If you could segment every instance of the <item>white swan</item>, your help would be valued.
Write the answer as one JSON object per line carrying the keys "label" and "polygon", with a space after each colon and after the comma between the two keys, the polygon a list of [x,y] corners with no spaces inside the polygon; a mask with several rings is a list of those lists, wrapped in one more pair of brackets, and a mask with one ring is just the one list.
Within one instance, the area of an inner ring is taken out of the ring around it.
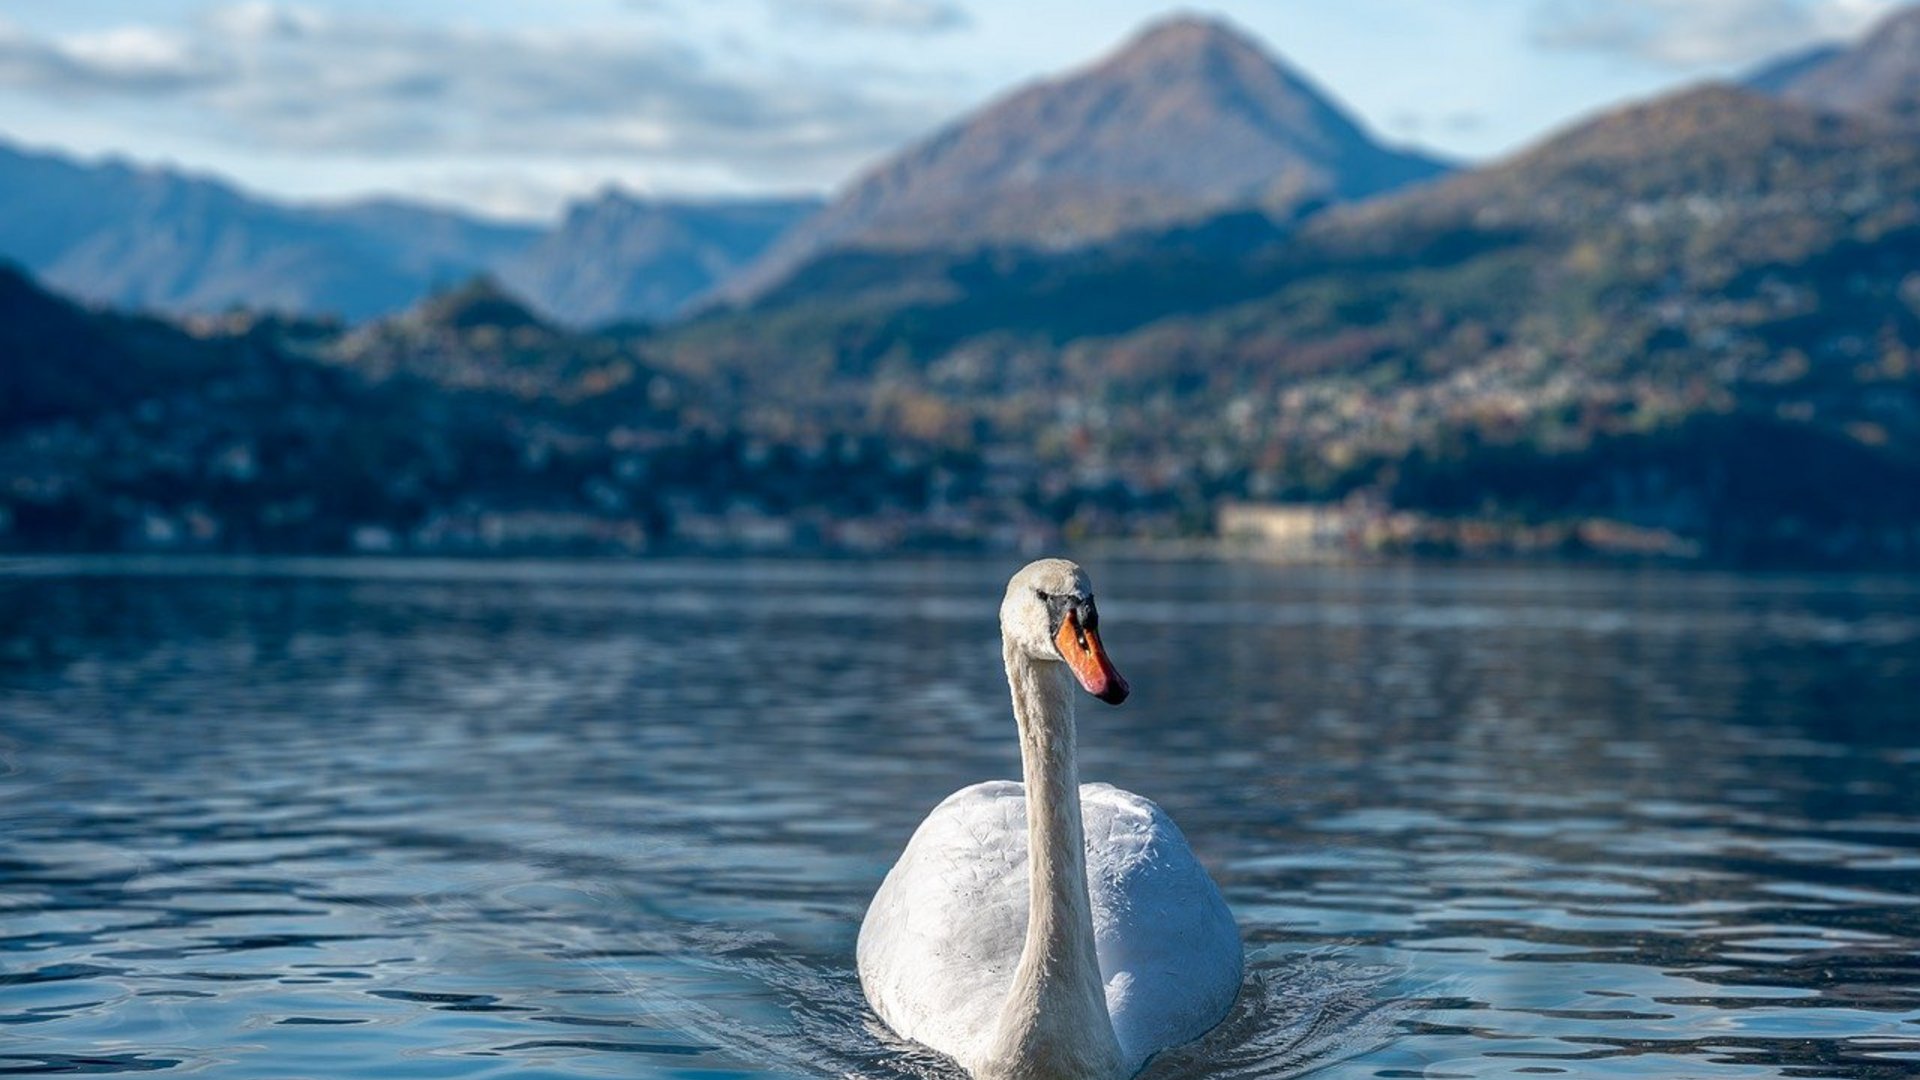
{"label": "white swan", "polygon": [[1072,678],[1101,701],[1119,705],[1130,689],[1103,652],[1089,580],[1075,563],[1051,558],[1027,565],[1010,581],[1000,611],[1005,663],[1020,738],[1024,783],[996,781],[967,787],[944,800],[920,826],[869,906],[859,937],[858,964],[863,989],[876,1012],[896,1032],[953,1058],[977,1078],[1124,1080],[1156,1052],[1198,1038],[1226,1016],[1241,982],[1243,955],[1237,928],[1220,894],[1172,821],[1153,802],[1106,784],[1077,784]]}

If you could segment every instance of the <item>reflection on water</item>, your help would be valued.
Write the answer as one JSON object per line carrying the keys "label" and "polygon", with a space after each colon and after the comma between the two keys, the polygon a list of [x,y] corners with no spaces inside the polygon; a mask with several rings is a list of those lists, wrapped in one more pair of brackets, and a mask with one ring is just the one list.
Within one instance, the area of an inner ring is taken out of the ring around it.
{"label": "reflection on water", "polygon": [[[0,1073],[180,1070],[215,1076],[953,1075],[873,1028],[850,967],[863,904],[921,816],[952,788],[1018,771],[992,619],[1010,564],[117,563],[19,563],[0,568]],[[1125,708],[1083,712],[1083,773],[1157,798],[1213,868],[1244,929],[1254,971],[1233,1018],[1207,1042],[1153,1066],[1155,1076],[1914,1076],[1920,1056],[1920,581],[1540,570],[1334,570],[1095,564],[1108,640],[1137,692]]]}

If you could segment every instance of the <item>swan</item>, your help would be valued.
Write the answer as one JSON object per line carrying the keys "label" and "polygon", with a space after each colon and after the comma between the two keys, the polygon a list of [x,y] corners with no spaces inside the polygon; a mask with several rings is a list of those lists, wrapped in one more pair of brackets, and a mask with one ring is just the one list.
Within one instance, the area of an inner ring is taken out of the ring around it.
{"label": "swan", "polygon": [[920,825],[870,903],[858,937],[857,964],[863,990],[874,1011],[896,1034],[949,1056],[981,1080],[1126,1080],[1156,1052],[1199,1038],[1225,1017],[1242,979],[1243,951],[1237,927],[1220,893],[1171,819],[1152,801],[1106,784],[1078,784],[1072,681],[1103,702],[1118,706],[1130,691],[1103,648],[1091,585],[1082,568],[1064,559],[1042,559],[1013,575],[1000,608],[1003,654],[1019,736],[1024,782],[991,781],[964,788],[941,802]]}

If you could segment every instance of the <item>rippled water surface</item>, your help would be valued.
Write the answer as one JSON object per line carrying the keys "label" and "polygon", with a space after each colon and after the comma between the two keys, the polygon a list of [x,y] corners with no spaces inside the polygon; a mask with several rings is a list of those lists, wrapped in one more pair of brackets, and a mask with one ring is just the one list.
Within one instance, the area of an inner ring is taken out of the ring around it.
{"label": "rippled water surface", "polygon": [[[168,1071],[220,1077],[953,1076],[942,1062],[890,1043],[862,1006],[850,959],[863,905],[920,817],[951,789],[1018,770],[993,618],[1010,563],[27,563],[0,565],[0,1074]],[[1137,692],[1121,709],[1082,705],[1083,772],[1161,801],[1214,870],[1242,926],[1254,972],[1230,1021],[1206,1043],[1151,1067],[1158,1076],[1910,1077],[1920,1074],[1920,581],[1553,570],[1281,568],[1096,562],[1106,640]]]}

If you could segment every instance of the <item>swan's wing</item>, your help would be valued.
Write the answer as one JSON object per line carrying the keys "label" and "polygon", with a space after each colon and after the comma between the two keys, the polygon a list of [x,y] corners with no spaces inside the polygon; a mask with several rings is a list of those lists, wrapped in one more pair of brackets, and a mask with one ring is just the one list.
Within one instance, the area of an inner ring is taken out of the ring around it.
{"label": "swan's wing", "polygon": [[[865,995],[892,1031],[967,1063],[978,1058],[991,1038],[1024,943],[1029,897],[1024,787],[1018,782],[996,781],[965,788],[941,803],[920,826],[870,904],[859,938],[858,965]],[[1197,1039],[1224,1017],[1239,990],[1243,958],[1238,930],[1216,887],[1170,818],[1150,800],[1101,783],[1081,787],[1098,958],[1117,1041],[1134,1070],[1155,1052]]]}
{"label": "swan's wing", "polygon": [[1115,1034],[1127,1061],[1137,1070],[1153,1053],[1200,1038],[1227,1014],[1239,990],[1243,969],[1243,948],[1236,925],[1220,893],[1172,820],[1152,801],[1106,784],[1089,784],[1080,789],[1089,855],[1089,881],[1100,966]]}
{"label": "swan's wing", "polygon": [[1027,848],[1023,786],[1015,781],[993,781],[961,789],[936,807],[919,827],[873,899],[859,934],[858,963],[863,989],[878,1014],[893,1031],[966,1063],[974,1059],[990,1037],[1009,989],[1024,939],[1028,899]]}

